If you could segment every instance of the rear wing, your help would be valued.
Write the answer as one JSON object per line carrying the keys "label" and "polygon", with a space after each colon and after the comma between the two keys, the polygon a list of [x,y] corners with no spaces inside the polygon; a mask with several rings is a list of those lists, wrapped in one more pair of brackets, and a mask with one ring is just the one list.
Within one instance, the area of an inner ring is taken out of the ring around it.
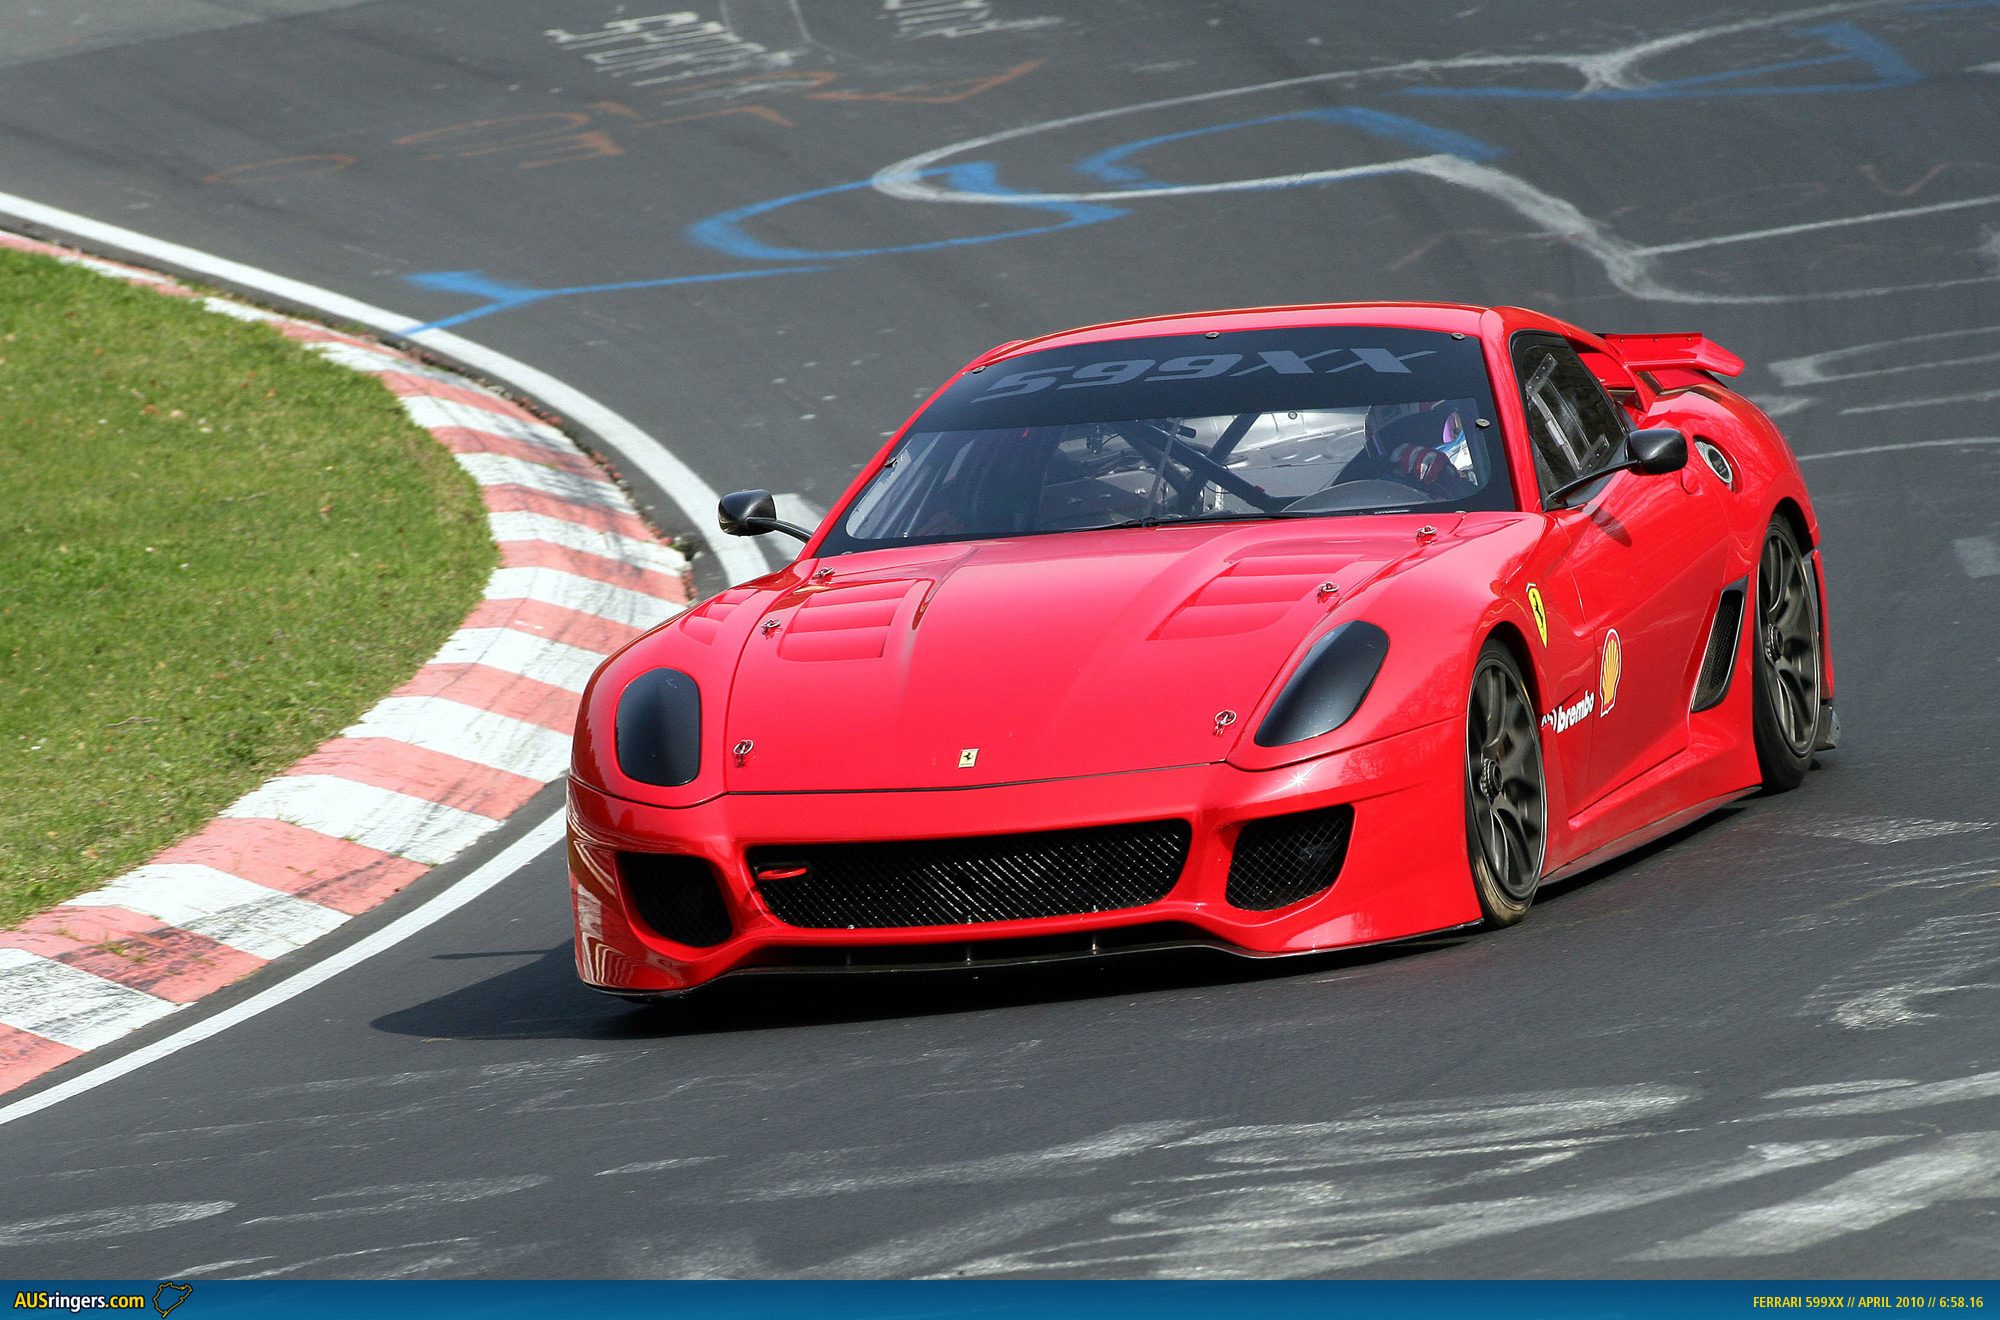
{"label": "rear wing", "polygon": [[1601,337],[1631,371],[1699,371],[1733,377],[1741,373],[1745,364],[1741,358],[1711,341],[1702,334],[1689,332],[1668,334],[1606,334]]}

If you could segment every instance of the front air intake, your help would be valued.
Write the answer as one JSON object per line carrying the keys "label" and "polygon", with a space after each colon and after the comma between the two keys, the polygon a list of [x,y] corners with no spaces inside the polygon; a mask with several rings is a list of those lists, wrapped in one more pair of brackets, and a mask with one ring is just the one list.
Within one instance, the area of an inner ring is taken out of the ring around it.
{"label": "front air intake", "polygon": [[717,946],[729,938],[733,929],[714,869],[703,859],[690,856],[624,852],[618,855],[619,871],[628,904],[641,922],[658,936],[676,943],[701,948]]}
{"label": "front air intake", "polygon": [[1253,911],[1273,910],[1296,903],[1330,888],[1338,877],[1350,839],[1354,812],[1351,806],[1343,805],[1325,809],[1265,818],[1250,822],[1241,829],[1231,862],[1225,895],[1230,906]]}
{"label": "front air intake", "polygon": [[1724,589],[1717,605],[1691,703],[1691,711],[1698,712],[1714,707],[1726,696],[1731,683],[1740,634],[1746,591],[1747,579],[1740,579]]}
{"label": "front air intake", "polygon": [[761,898],[780,922],[806,928],[884,928],[966,925],[1135,908],[1164,899],[1180,877],[1191,841],[1189,824],[1172,820],[1022,834],[950,839],[770,846],[749,849],[747,860]]}

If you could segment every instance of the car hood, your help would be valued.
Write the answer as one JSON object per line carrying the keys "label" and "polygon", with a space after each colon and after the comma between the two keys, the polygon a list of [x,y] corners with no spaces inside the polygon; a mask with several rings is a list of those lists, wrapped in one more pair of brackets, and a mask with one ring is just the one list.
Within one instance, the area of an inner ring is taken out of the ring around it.
{"label": "car hood", "polygon": [[1141,528],[867,552],[801,565],[791,587],[745,600],[760,618],[743,636],[726,702],[724,788],[731,793],[958,788],[1216,762],[1225,758],[1265,693],[1334,607],[1349,617],[1370,585],[1452,545],[1448,536],[1420,540],[1421,517],[1392,516],[1357,520]]}

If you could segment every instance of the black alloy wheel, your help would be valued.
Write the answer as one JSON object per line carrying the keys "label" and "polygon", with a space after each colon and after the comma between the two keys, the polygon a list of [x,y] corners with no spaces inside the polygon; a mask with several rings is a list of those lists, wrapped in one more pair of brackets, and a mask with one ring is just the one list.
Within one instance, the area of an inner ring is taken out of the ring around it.
{"label": "black alloy wheel", "polygon": [[1821,619],[1813,569],[1786,522],[1776,519],[1768,530],[1758,566],[1753,693],[1753,738],[1766,791],[1787,791],[1802,782],[1813,758],[1820,718],[1822,661]]}
{"label": "black alloy wheel", "polygon": [[1515,660],[1502,644],[1490,641],[1481,653],[1473,675],[1467,713],[1465,788],[1468,858],[1481,907],[1489,926],[1511,925],[1523,917],[1534,899],[1544,863],[1547,826],[1546,784],[1535,711]]}

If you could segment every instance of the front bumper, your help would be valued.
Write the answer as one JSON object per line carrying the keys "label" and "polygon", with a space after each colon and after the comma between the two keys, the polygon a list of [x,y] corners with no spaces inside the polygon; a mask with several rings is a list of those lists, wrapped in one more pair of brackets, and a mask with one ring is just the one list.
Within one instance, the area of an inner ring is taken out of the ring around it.
{"label": "front bumper", "polygon": [[[570,867],[579,975],[596,988],[631,995],[673,994],[733,972],[865,965],[921,967],[1030,960],[1145,946],[1205,944],[1265,956],[1379,942],[1468,924],[1479,919],[1465,854],[1461,724],[1445,721],[1303,763],[1258,773],[1218,764],[1045,782],[937,791],[878,791],[723,795],[689,808],[662,808],[619,798],[572,780],[569,799]],[[745,857],[751,847],[1003,835],[1171,819],[1186,820],[1193,832],[1187,858],[1169,893],[1157,902],[1112,911],[955,925],[827,929],[785,925],[759,895]],[[1236,836],[1250,820],[1344,804],[1355,813],[1344,863],[1331,889],[1275,911],[1248,911],[1228,904],[1225,888]],[[717,874],[731,934],[704,949],[665,939],[639,919],[620,873],[619,852],[666,853],[703,858]]]}

